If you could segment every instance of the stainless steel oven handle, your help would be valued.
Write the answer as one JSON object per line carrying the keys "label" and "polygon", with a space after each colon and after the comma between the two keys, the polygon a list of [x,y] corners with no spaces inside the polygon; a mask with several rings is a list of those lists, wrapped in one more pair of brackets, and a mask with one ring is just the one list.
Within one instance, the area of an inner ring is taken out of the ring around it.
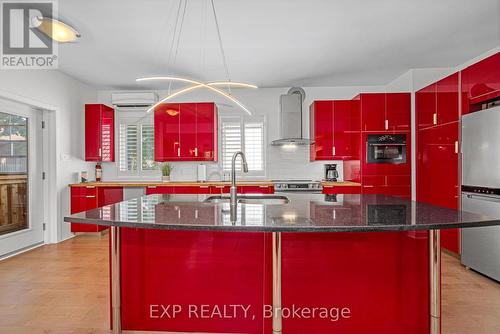
{"label": "stainless steel oven handle", "polygon": [[385,144],[381,143],[369,143],[370,146],[406,146],[406,143],[402,144],[394,143],[389,143]]}

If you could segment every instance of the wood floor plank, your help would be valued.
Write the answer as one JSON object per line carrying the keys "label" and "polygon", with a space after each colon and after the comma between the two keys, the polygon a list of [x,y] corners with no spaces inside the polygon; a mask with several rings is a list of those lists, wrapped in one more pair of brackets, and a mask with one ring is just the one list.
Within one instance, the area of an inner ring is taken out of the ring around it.
{"label": "wood floor plank", "polygon": [[[42,334],[108,334],[109,315],[108,264],[108,236],[79,235],[60,244],[44,246],[0,262],[0,333]],[[443,252],[442,258],[443,276],[442,280],[443,316],[443,334],[487,334],[500,333],[500,284],[482,276],[461,266],[459,260]]]}

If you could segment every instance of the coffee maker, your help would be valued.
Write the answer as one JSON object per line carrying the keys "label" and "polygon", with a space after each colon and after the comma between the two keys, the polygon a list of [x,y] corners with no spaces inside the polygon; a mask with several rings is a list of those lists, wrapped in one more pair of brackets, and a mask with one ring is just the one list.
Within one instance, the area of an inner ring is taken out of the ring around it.
{"label": "coffee maker", "polygon": [[325,181],[327,181],[336,182],[339,176],[339,174],[337,170],[337,164],[325,164]]}

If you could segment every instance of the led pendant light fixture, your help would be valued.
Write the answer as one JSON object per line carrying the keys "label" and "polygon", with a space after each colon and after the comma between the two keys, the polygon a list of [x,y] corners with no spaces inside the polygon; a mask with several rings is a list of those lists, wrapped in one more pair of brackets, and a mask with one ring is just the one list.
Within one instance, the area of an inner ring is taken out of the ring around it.
{"label": "led pendant light fixture", "polygon": [[[211,5],[218,37],[219,47],[227,79],[226,81],[217,81],[204,83],[199,81],[181,77],[173,76],[157,76],[137,78],[135,82],[160,81],[169,81],[169,94],[148,109],[147,112],[151,112],[159,105],[178,96],[200,88],[205,88],[223,97],[236,105],[250,115],[253,113],[231,94],[230,87],[247,88],[259,88],[251,84],[231,81],[228,68],[218,21],[214,4],[214,0],[209,0]],[[170,68],[170,59],[173,54],[173,63],[175,63],[186,10],[188,0],[179,0],[177,15],[174,28],[174,34],[170,49],[168,63],[168,68]],[[181,82],[191,85],[183,88],[172,93],[170,90],[172,82]],[[228,92],[216,87],[228,87]],[[181,16],[181,8],[183,9]],[[175,42],[176,36],[178,40]]]}

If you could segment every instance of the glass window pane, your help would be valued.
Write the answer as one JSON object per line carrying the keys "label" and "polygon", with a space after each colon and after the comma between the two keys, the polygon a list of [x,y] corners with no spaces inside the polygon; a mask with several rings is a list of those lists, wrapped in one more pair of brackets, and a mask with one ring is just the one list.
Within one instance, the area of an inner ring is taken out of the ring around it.
{"label": "glass window pane", "polygon": [[10,156],[11,154],[11,143],[9,142],[0,142],[0,156]]}
{"label": "glass window pane", "polygon": [[27,123],[27,118],[15,115],[11,115],[10,122],[10,124],[15,125],[26,125]]}
{"label": "glass window pane", "polygon": [[10,115],[5,113],[0,112],[0,125],[6,125],[10,124]]}
{"label": "glass window pane", "polygon": [[137,170],[137,162],[138,140],[138,130],[137,125],[125,124],[120,124],[119,133],[119,158],[120,156],[119,167],[120,171],[133,171]]}
{"label": "glass window pane", "polygon": [[9,141],[10,139],[10,132],[11,134],[10,126],[0,125],[0,141]]}
{"label": "glass window pane", "polygon": [[11,135],[10,137],[12,141],[26,141],[26,126],[11,126]]}
{"label": "glass window pane", "polygon": [[16,156],[26,156],[27,154],[27,142],[14,142],[12,143],[13,147],[13,155]]}

